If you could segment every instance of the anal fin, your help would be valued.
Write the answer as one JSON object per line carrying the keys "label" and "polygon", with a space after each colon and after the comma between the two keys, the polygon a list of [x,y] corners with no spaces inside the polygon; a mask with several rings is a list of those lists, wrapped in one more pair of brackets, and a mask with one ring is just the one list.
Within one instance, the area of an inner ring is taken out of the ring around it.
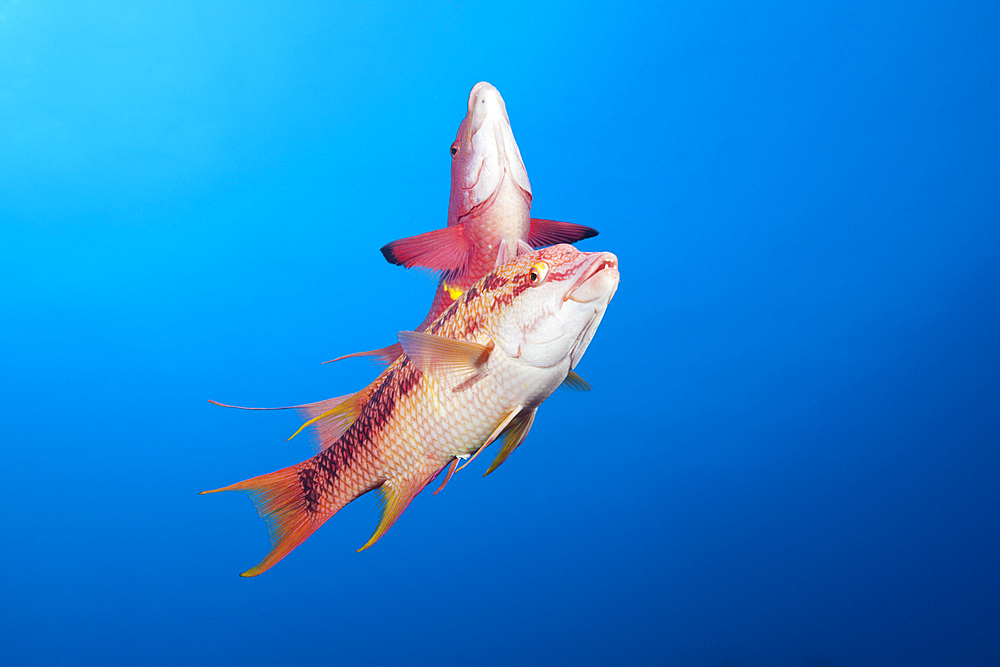
{"label": "anal fin", "polygon": [[414,498],[431,480],[437,474],[438,470],[431,474],[409,479],[390,479],[383,483],[381,487],[382,517],[375,531],[369,540],[357,552],[363,551],[378,541],[391,527]]}

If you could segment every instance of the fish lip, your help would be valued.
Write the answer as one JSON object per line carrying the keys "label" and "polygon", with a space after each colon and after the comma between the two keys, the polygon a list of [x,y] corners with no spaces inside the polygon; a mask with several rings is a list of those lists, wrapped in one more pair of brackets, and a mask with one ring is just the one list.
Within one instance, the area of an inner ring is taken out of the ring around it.
{"label": "fish lip", "polygon": [[574,295],[583,285],[603,271],[612,270],[617,272],[618,264],[617,258],[613,253],[607,252],[603,252],[589,259],[589,265],[582,271],[580,275],[564,296],[563,301],[573,300],[579,303],[587,303],[594,300],[593,298],[589,299],[578,299]]}
{"label": "fish lip", "polygon": [[[519,152],[502,95],[491,83],[481,81],[473,87],[468,100],[466,119],[463,121],[465,142],[470,147],[478,133],[485,128],[489,129],[496,142],[495,156],[491,147],[490,156],[496,159],[501,176],[492,191],[491,196],[495,198],[503,185],[505,176],[520,192],[522,197],[530,204],[532,196],[530,184],[524,164]],[[465,191],[474,190],[479,183],[478,177],[476,183],[461,186]],[[476,108],[482,102],[486,103],[485,110],[481,112]],[[462,215],[469,215],[470,210]]]}
{"label": "fish lip", "polygon": [[[487,82],[480,82],[475,86],[470,94],[467,116],[469,120],[469,135],[470,141],[476,136],[479,131],[488,126],[492,128],[496,144],[496,154],[501,171],[507,174],[510,170],[509,157],[506,147],[507,139],[515,146],[514,136],[502,97],[497,89]],[[480,102],[480,95],[484,96],[482,101],[487,103],[487,110],[478,118],[473,108]]]}
{"label": "fish lip", "polygon": [[[475,135],[487,120],[502,121],[509,130],[510,124],[503,99],[498,90],[487,82],[480,82],[475,85],[470,93],[467,110],[467,116],[469,120],[470,138]],[[481,95],[486,95],[490,95],[492,99],[487,102],[487,111],[481,118],[477,124],[474,108]]]}

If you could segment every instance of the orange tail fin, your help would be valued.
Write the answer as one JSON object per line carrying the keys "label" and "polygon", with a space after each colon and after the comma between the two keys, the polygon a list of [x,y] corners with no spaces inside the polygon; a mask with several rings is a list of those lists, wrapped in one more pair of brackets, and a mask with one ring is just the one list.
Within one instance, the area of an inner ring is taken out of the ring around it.
{"label": "orange tail fin", "polygon": [[272,550],[258,565],[240,575],[248,578],[260,574],[277,563],[318,529],[334,513],[309,504],[306,489],[313,490],[313,469],[306,462],[218,489],[200,492],[204,494],[225,491],[245,491],[250,495],[260,516],[266,521],[272,544]]}

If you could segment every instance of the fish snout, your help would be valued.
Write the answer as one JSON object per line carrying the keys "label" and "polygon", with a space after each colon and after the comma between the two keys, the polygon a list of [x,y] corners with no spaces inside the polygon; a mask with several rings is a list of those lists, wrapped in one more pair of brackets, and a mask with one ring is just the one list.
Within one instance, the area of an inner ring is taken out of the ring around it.
{"label": "fish snout", "polygon": [[505,104],[498,90],[488,82],[480,82],[475,85],[470,93],[467,116],[470,122],[470,131],[473,136],[488,119],[501,120],[509,127],[510,123],[506,113]]}
{"label": "fish snout", "polygon": [[566,295],[565,299],[583,303],[589,303],[607,296],[609,301],[619,282],[618,260],[615,254],[608,252],[600,252],[593,255],[582,268],[580,275],[573,286]]}

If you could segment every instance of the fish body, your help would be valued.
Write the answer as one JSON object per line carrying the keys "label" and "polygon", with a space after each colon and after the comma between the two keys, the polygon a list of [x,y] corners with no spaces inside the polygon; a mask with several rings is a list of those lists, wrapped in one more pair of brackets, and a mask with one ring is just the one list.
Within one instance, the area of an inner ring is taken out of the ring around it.
{"label": "fish body", "polygon": [[362,549],[369,547],[387,531],[417,493],[447,466],[449,479],[459,459],[472,458],[492,442],[500,442],[500,450],[487,474],[501,464],[527,435],[538,407],[559,385],[576,377],[572,370],[583,355],[618,284],[617,258],[612,253],[583,253],[566,244],[524,254],[495,269],[473,285],[423,332],[400,332],[403,353],[372,384],[356,394],[303,407],[323,442],[321,452],[300,464],[212,491],[241,490],[250,494],[269,527],[273,548],[261,563],[243,574],[252,577],[273,566],[347,503],[370,490],[382,489],[383,516],[375,532]]}
{"label": "fish body", "polygon": [[[387,261],[407,267],[419,266],[442,272],[429,313],[416,330],[424,330],[469,287],[487,273],[507,260],[536,248],[559,243],[570,243],[597,235],[597,231],[587,226],[530,217],[532,193],[526,169],[513,134],[503,98],[495,87],[484,81],[473,86],[468,100],[467,113],[450,148],[452,159],[450,200],[446,227],[392,242],[381,248]],[[374,355],[389,361],[400,353],[398,345],[348,356]]]}

